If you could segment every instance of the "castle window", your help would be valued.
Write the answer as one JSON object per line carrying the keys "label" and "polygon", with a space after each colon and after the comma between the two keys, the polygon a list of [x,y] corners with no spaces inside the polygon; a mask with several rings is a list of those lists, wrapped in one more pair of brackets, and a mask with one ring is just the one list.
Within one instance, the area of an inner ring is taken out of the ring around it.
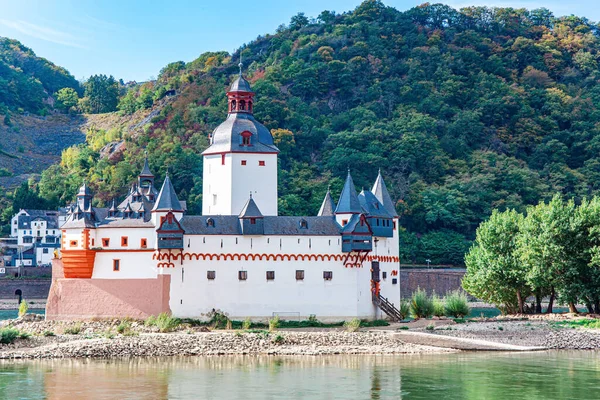
{"label": "castle window", "polygon": [[120,260],[118,259],[113,259],[113,271],[117,272],[120,271]]}
{"label": "castle window", "polygon": [[121,246],[123,247],[127,247],[128,245],[128,237],[124,236],[122,237],[121,238]]}
{"label": "castle window", "polygon": [[382,278],[385,280],[387,277],[387,272],[383,271],[382,274]]}
{"label": "castle window", "polygon": [[300,228],[303,229],[308,229],[308,224],[306,220],[302,219],[300,222]]}
{"label": "castle window", "polygon": [[380,224],[380,220],[378,219],[376,219],[376,226],[379,226]]}
{"label": "castle window", "polygon": [[224,165],[225,165],[225,156],[226,156],[225,154],[221,154],[221,164]]}
{"label": "castle window", "polygon": [[346,219],[342,220],[342,226],[345,226],[348,222],[348,220],[344,220]]}
{"label": "castle window", "polygon": [[74,240],[72,241],[70,241],[70,247],[77,247],[78,245],[78,241]]}
{"label": "castle window", "polygon": [[248,131],[245,131],[240,134],[241,136],[241,144],[244,146],[250,146],[251,144],[251,139],[252,133]]}
{"label": "castle window", "polygon": [[394,220],[393,225],[393,230],[396,230],[396,223]]}
{"label": "castle window", "polygon": [[246,164],[247,166],[247,160],[241,160],[241,165],[245,166]]}
{"label": "castle window", "polygon": [[304,280],[304,270],[296,270],[296,280]]}
{"label": "castle window", "polygon": [[393,285],[397,284],[397,278],[393,278],[392,280],[392,284],[395,284]]}
{"label": "castle window", "polygon": [[216,271],[207,271],[207,279],[210,280],[215,280],[216,275]]}
{"label": "castle window", "polygon": [[231,111],[235,111],[236,109],[236,100],[232,100],[231,103]]}
{"label": "castle window", "polygon": [[258,165],[261,166],[265,166],[265,161],[259,161]]}
{"label": "castle window", "polygon": [[256,218],[250,218],[250,224],[254,225],[255,223],[256,225]]}
{"label": "castle window", "polygon": [[214,227],[215,225],[215,223],[213,219],[212,218],[208,218],[206,222],[207,227]]}
{"label": "castle window", "polygon": [[105,247],[109,247],[110,239],[106,238],[103,238],[102,241],[102,246]]}
{"label": "castle window", "polygon": [[269,280],[274,280],[275,278],[275,271],[266,271],[266,279]]}
{"label": "castle window", "polygon": [[243,280],[247,280],[247,271],[238,271],[238,278],[240,281]]}
{"label": "castle window", "polygon": [[323,279],[326,280],[332,280],[332,271],[323,271]]}
{"label": "castle window", "polygon": [[95,244],[95,240],[93,237],[91,240],[91,246],[93,247]]}
{"label": "castle window", "polygon": [[147,240],[146,238],[142,238],[140,244],[141,248],[147,248]]}
{"label": "castle window", "polygon": [[244,100],[240,100],[239,105],[239,110],[244,111],[246,107],[246,102]]}

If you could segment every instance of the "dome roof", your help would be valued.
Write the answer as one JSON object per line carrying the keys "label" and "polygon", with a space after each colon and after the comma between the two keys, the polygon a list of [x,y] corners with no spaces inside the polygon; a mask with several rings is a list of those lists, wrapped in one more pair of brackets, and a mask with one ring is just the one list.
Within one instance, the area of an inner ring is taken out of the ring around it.
{"label": "dome roof", "polygon": [[[227,119],[214,130],[211,137],[211,144],[208,149],[203,152],[203,154],[221,153],[225,152],[274,153],[279,153],[278,149],[274,144],[273,138],[269,130],[263,125],[254,119],[253,114],[241,113],[230,113]],[[248,132],[251,134],[250,139],[250,145],[242,145],[242,132]]]}
{"label": "dome roof", "polygon": [[229,89],[229,92],[252,92],[252,90],[249,82],[240,74],[236,80],[232,83]]}

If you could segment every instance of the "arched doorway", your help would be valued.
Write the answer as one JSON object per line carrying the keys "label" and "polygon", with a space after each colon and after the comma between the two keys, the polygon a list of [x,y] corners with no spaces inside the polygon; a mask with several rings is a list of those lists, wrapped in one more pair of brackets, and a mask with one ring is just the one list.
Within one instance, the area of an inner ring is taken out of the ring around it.
{"label": "arched doorway", "polygon": [[18,304],[21,304],[22,300],[22,291],[21,289],[17,289],[15,292],[15,296],[18,296]]}

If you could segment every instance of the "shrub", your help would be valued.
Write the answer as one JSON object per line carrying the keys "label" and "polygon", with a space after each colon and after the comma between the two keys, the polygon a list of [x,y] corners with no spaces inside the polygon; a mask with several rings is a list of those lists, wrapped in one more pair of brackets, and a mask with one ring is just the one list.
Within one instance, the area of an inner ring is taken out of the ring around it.
{"label": "shrub", "polygon": [[427,318],[432,316],[434,310],[433,303],[431,299],[424,290],[418,288],[413,294],[410,301],[410,307],[411,315],[415,318]]}
{"label": "shrub", "polygon": [[249,330],[251,327],[251,321],[249,317],[245,319],[242,324],[242,329],[247,330]]}
{"label": "shrub", "polygon": [[82,326],[81,328],[81,323],[76,323],[76,324],[70,327],[65,328],[64,331],[65,334],[77,335],[81,332]]}
{"label": "shrub", "polygon": [[167,313],[161,313],[156,317],[155,321],[154,326],[158,327],[160,332],[170,332],[176,329],[181,323],[180,319],[171,316]]}
{"label": "shrub", "polygon": [[402,301],[401,300],[399,309],[402,320],[406,319],[410,314],[410,303],[407,301]]}
{"label": "shrub", "polygon": [[353,319],[345,322],[344,325],[344,326],[348,332],[356,332],[359,330],[361,323],[361,322],[359,319],[355,318]]}
{"label": "shrub", "polygon": [[279,321],[279,316],[275,316],[274,318],[269,319],[269,332],[273,332],[274,331],[278,328],[280,320]]}
{"label": "shrub", "polygon": [[218,311],[213,311],[211,319],[209,323],[210,323],[214,329],[230,329],[231,323],[231,322],[227,316],[223,313]]}
{"label": "shrub", "polygon": [[28,309],[28,305],[26,301],[24,300],[22,300],[19,306],[18,316],[21,317],[25,315],[27,313]]}
{"label": "shrub", "polygon": [[8,344],[12,343],[19,337],[20,333],[17,329],[8,327],[10,328],[4,328],[0,329],[0,343],[4,344]]}
{"label": "shrub", "polygon": [[46,330],[44,331],[43,331],[42,335],[46,337],[56,336],[55,335],[55,333],[51,331],[47,330]]}
{"label": "shrub", "polygon": [[273,340],[274,343],[277,344],[283,344],[284,340],[284,337],[281,335],[277,335]]}
{"label": "shrub", "polygon": [[155,326],[156,324],[156,317],[152,315],[145,320],[144,325],[147,326]]}
{"label": "shrub", "polygon": [[312,314],[311,314],[308,319],[308,321],[312,324],[318,324],[319,322],[316,317],[316,315]]}
{"label": "shrub", "polygon": [[128,333],[131,329],[131,324],[129,321],[125,320],[124,320],[120,322],[116,329],[119,334],[124,334]]}
{"label": "shrub", "polygon": [[431,298],[431,300],[433,304],[433,315],[437,317],[441,317],[445,316],[446,313],[445,306],[443,299],[434,294]]}
{"label": "shrub", "polygon": [[108,339],[112,339],[116,336],[115,335],[109,327],[104,333],[104,337]]}
{"label": "shrub", "polygon": [[409,330],[409,327],[407,326],[401,326],[397,329],[402,330]]}
{"label": "shrub", "polygon": [[447,315],[456,318],[463,318],[471,313],[470,307],[468,305],[468,301],[467,297],[465,293],[459,290],[455,290],[446,296],[446,300],[445,309]]}
{"label": "shrub", "polygon": [[434,325],[427,325],[425,329],[429,331],[433,331],[434,329]]}

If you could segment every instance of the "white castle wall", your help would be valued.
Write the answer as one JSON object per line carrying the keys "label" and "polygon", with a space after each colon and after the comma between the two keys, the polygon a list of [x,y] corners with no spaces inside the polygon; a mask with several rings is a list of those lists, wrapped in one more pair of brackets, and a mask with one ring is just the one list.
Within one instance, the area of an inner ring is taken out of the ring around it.
{"label": "white castle wall", "polygon": [[[225,158],[225,164],[222,166],[222,154],[204,155],[203,174],[203,215],[238,215],[248,199],[251,191],[256,203],[263,215],[277,215],[277,154],[245,153],[226,153]],[[259,165],[260,160],[265,162],[264,166]],[[242,161],[246,161],[246,165],[242,165]]]}

